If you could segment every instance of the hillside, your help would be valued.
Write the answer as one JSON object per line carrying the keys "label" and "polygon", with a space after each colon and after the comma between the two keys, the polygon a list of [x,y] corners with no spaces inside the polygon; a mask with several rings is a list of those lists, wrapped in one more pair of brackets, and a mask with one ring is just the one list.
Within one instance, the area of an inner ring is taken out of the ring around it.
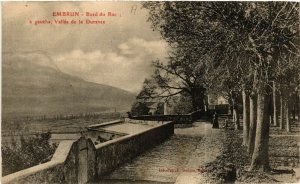
{"label": "hillside", "polygon": [[59,70],[47,55],[37,52],[38,53],[12,54],[7,53],[3,54],[2,69],[2,115],[3,119],[7,118],[16,117],[42,115],[66,114],[92,112],[97,112],[113,110],[116,108],[117,111],[124,110],[129,110],[131,105],[135,98],[134,94],[121,89],[105,85],[88,82],[80,78],[69,75],[64,73]]}

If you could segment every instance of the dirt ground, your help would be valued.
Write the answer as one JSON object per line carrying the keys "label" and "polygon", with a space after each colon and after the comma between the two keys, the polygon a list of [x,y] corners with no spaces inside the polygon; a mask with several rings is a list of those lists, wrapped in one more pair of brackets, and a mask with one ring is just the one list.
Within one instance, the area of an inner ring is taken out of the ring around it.
{"label": "dirt ground", "polygon": [[225,136],[222,140],[223,145],[221,149],[222,154],[216,159],[205,166],[207,172],[205,174],[217,183],[229,182],[240,183],[273,183],[277,182],[282,183],[298,183],[293,173],[293,169],[299,167],[299,143],[300,141],[299,128],[300,121],[292,121],[291,132],[288,133],[284,130],[279,130],[279,127],[275,127],[271,125],[270,129],[269,150],[269,154],[270,164],[272,171],[268,173],[260,172],[248,172],[251,158],[246,152],[246,148],[242,146],[242,130],[233,130],[232,126],[228,129],[223,129],[223,121],[220,119],[220,132],[225,131]]}

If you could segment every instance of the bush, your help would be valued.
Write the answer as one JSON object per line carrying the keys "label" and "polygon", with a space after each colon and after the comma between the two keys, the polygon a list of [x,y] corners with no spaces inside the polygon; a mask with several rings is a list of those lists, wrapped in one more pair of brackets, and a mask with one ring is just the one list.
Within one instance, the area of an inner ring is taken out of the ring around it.
{"label": "bush", "polygon": [[132,106],[131,110],[131,114],[134,116],[148,115],[149,111],[149,109],[145,103],[139,102],[135,102]]}
{"label": "bush", "polygon": [[2,153],[2,171],[3,176],[22,170],[39,164],[50,160],[56,149],[57,145],[50,145],[49,142],[52,133],[48,132],[47,133],[43,133],[27,139],[24,139],[24,137],[21,137],[21,141],[20,145],[14,145],[10,147],[8,146],[2,145],[1,149]]}

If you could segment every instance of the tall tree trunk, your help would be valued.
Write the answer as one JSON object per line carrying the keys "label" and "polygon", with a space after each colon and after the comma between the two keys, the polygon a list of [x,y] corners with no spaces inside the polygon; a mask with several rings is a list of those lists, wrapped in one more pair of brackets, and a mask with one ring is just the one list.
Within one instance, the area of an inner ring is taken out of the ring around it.
{"label": "tall tree trunk", "polygon": [[235,126],[235,130],[239,130],[240,128],[239,116],[238,114],[236,100],[234,99],[232,99],[233,114],[233,121]]}
{"label": "tall tree trunk", "polygon": [[192,99],[192,103],[193,111],[197,111],[197,106],[195,100]]}
{"label": "tall tree trunk", "polygon": [[297,104],[297,113],[298,119],[297,119],[299,122],[300,118],[300,96],[298,92],[297,94],[298,99]]}
{"label": "tall tree trunk", "polygon": [[298,119],[297,119],[299,122],[300,118],[300,95],[298,91],[297,96],[298,99],[297,104],[297,113]]}
{"label": "tall tree trunk", "polygon": [[233,119],[235,126],[235,130],[240,130],[240,127],[239,116],[236,108],[234,108],[233,111]]}
{"label": "tall tree trunk", "polygon": [[298,92],[297,95],[297,106],[296,104],[297,108],[297,115],[298,119],[297,119],[299,122],[300,118],[300,96]]}
{"label": "tall tree trunk", "polygon": [[191,89],[193,90],[189,93],[192,101],[193,111],[196,111],[200,109],[204,110],[205,108],[205,89],[201,88],[202,89]]}
{"label": "tall tree trunk", "polygon": [[[297,120],[296,119],[296,106],[295,102],[293,102],[292,107],[292,113],[293,121]],[[294,100],[296,100],[295,98]]]}
{"label": "tall tree trunk", "polygon": [[290,118],[289,105],[289,101],[287,96],[287,100],[286,98],[284,104],[285,110],[286,124],[286,131],[289,132],[290,132]]}
{"label": "tall tree trunk", "polygon": [[254,148],[255,143],[256,125],[257,115],[256,117],[257,111],[257,101],[256,96],[253,92],[250,96],[250,120],[249,133],[248,148],[247,150],[250,155],[252,155]]}
{"label": "tall tree trunk", "polygon": [[280,129],[282,130],[284,126],[284,105],[283,100],[284,102],[283,98],[283,94],[281,94],[280,97]]}
{"label": "tall tree trunk", "polygon": [[205,105],[204,101],[205,95],[205,89],[203,88],[192,88],[191,93],[189,94],[191,94],[193,109],[195,111],[201,109],[203,110]]}
{"label": "tall tree trunk", "polygon": [[192,91],[191,98],[193,111],[196,111],[197,109],[197,104],[195,95]]}
{"label": "tall tree trunk", "polygon": [[274,80],[273,82],[273,120],[274,126],[278,126],[277,115],[276,99],[276,84]]}
{"label": "tall tree trunk", "polygon": [[249,120],[250,122],[249,115],[249,96],[246,92],[244,88],[242,91],[243,103],[243,141],[242,145],[244,146],[248,146],[249,132]]}
{"label": "tall tree trunk", "polygon": [[203,100],[204,107],[204,111],[207,112],[208,110],[208,98],[206,95]]}
{"label": "tall tree trunk", "polygon": [[292,96],[292,102],[291,100],[292,104],[292,109],[293,121],[296,121],[296,110],[297,106],[296,108],[297,104],[297,94],[294,92]]}
{"label": "tall tree trunk", "polygon": [[253,170],[262,169],[265,171],[270,170],[268,153],[269,133],[269,100],[270,100],[268,95],[262,92],[258,94],[257,99],[257,125],[255,139],[255,144],[253,152],[250,170]]}

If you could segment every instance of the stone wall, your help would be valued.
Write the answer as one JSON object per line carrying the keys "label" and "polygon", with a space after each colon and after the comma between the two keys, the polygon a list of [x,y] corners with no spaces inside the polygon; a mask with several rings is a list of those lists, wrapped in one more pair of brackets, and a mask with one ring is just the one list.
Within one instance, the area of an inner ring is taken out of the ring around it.
{"label": "stone wall", "polygon": [[158,144],[162,142],[169,137],[174,134],[174,124],[169,122],[170,123],[165,123],[150,130],[145,131],[138,134],[125,136],[117,140],[112,143],[108,143],[101,144],[96,146],[96,161],[97,173],[98,179],[102,175],[111,172],[121,164],[131,159],[148,149],[153,147]]}
{"label": "stone wall", "polygon": [[212,112],[210,111],[205,112],[205,111],[200,110],[188,114],[178,115],[148,115],[132,117],[131,119],[139,120],[152,121],[174,121],[175,124],[190,124],[196,120],[199,119],[211,119],[212,115]]}
{"label": "stone wall", "polygon": [[134,134],[117,138],[95,146],[90,139],[86,139],[83,137],[76,141],[62,141],[59,145],[51,161],[11,174],[2,178],[2,183],[26,183],[30,184],[37,183],[85,183],[100,178],[104,174],[114,170],[121,164],[135,157],[142,152],[162,142],[174,133],[174,124],[171,122],[162,122],[164,123],[159,123],[151,129]]}

